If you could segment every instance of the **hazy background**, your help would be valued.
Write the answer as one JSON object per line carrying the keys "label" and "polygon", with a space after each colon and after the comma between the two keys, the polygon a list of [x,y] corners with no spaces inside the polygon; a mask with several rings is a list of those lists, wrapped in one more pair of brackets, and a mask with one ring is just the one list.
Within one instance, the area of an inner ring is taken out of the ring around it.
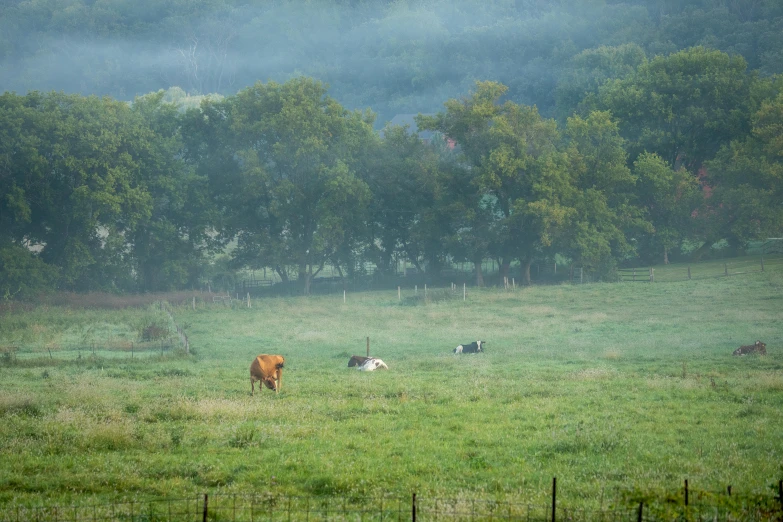
{"label": "hazy background", "polygon": [[637,45],[647,57],[701,44],[745,57],[750,67],[766,75],[783,72],[783,3],[778,0],[609,1],[589,0],[447,0],[399,1],[374,0],[264,1],[248,2],[224,0],[0,0],[0,90],[22,94],[34,90],[103,95],[124,99],[177,85],[191,95],[213,93],[228,95],[259,80],[284,80],[299,75],[311,76],[330,84],[330,94],[349,108],[371,107],[379,116],[376,125],[381,125],[398,113],[437,112],[447,98],[466,94],[477,79],[500,81],[509,87],[509,97],[518,103],[535,104],[545,117],[568,113],[567,107],[556,108],[563,78],[568,78],[569,88],[587,82],[601,64],[587,63],[583,51],[605,46]]}

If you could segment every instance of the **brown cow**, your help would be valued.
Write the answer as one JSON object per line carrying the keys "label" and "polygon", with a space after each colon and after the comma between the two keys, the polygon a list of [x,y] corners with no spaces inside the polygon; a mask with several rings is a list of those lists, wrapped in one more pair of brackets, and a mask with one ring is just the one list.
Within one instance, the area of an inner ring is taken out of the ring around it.
{"label": "brown cow", "polygon": [[760,355],[766,355],[766,344],[758,340],[752,345],[745,345],[740,347],[733,352],[733,355],[739,356],[756,353]]}
{"label": "brown cow", "polygon": [[254,395],[254,385],[255,381],[259,381],[278,394],[282,386],[282,371],[285,361],[283,356],[262,354],[257,356],[250,365],[251,395]]}

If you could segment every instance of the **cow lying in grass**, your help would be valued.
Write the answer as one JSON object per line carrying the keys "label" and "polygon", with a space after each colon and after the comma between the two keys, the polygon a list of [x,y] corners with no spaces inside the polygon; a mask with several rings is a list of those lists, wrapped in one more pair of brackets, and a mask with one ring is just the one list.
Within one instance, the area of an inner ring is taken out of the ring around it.
{"label": "cow lying in grass", "polygon": [[464,353],[476,353],[483,352],[483,345],[487,342],[479,340],[469,344],[462,344],[457,346],[453,351],[455,354]]}
{"label": "cow lying in grass", "polygon": [[255,381],[260,381],[259,387],[261,390],[261,383],[278,394],[282,385],[282,370],[284,366],[284,357],[280,355],[271,355],[263,354],[257,356],[250,365],[251,395],[254,395],[254,385]]}
{"label": "cow lying in grass", "polygon": [[348,367],[355,367],[361,371],[373,371],[380,368],[387,369],[389,368],[382,360],[377,358],[354,355],[349,359]]}
{"label": "cow lying in grass", "polygon": [[741,346],[733,352],[733,356],[739,356],[756,353],[760,355],[766,355],[766,344],[758,340],[752,345],[747,345]]}

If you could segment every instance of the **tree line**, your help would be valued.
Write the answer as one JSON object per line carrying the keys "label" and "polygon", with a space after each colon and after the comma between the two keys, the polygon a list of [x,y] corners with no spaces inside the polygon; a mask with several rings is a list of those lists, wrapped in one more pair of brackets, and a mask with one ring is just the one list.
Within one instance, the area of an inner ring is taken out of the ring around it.
{"label": "tree line", "polygon": [[364,261],[376,265],[378,277],[392,273],[400,256],[431,274],[454,262],[472,262],[476,284],[482,285],[481,260],[495,258],[505,275],[514,261],[522,267],[522,282],[529,282],[530,263],[560,255],[598,276],[609,276],[618,264],[637,259],[658,263],[683,253],[683,244],[704,245],[691,254],[700,255],[720,239],[739,251],[751,240],[779,234],[783,226],[783,79],[750,71],[744,58],[700,46],[648,59],[631,45],[593,49],[582,57],[581,72],[569,81],[570,115],[562,121],[543,117],[536,107],[514,102],[504,84],[480,80],[464,95],[446,100],[440,112],[417,116],[418,129],[435,132],[429,142],[404,127],[386,126],[381,133],[374,130],[375,116],[370,110],[349,110],[329,94],[326,85],[309,77],[255,84],[231,96],[202,98],[199,106],[186,108],[168,101],[163,91],[135,98],[133,102],[56,92],[0,95],[0,289],[6,298],[21,297],[44,289],[130,291],[158,291],[199,286],[215,253],[228,252],[230,267],[275,270],[283,281],[297,280],[306,294],[314,277],[328,264],[349,275]]}

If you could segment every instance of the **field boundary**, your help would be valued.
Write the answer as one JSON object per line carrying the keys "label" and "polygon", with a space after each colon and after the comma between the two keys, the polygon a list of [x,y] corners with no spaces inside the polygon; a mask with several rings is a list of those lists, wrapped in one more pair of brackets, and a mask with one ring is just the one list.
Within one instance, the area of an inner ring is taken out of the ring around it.
{"label": "field boundary", "polygon": [[141,499],[122,499],[114,502],[37,506],[7,504],[0,506],[0,522],[31,520],[45,522],[54,520],[85,521],[121,520],[140,521],[186,521],[229,520],[235,521],[278,520],[358,520],[365,521],[467,520],[584,521],[610,520],[631,521],[700,520],[751,521],[777,521],[783,517],[783,480],[779,481],[777,495],[732,495],[730,486],[726,492],[716,493],[689,490],[687,479],[677,498],[626,500],[622,504],[590,509],[557,505],[557,478],[552,479],[551,502],[545,504],[514,501],[457,497],[449,498],[412,494],[408,496],[395,495],[371,496],[362,495],[344,496],[297,496],[272,493],[238,494],[207,493],[175,498]]}
{"label": "field boundary", "polygon": [[761,273],[771,269],[775,270],[783,268],[783,256],[754,256],[750,258],[734,258],[738,261],[730,262],[726,261],[722,262],[708,261],[684,265],[672,265],[623,268],[617,269],[618,282],[670,282],[694,280],[702,280],[756,273]]}

